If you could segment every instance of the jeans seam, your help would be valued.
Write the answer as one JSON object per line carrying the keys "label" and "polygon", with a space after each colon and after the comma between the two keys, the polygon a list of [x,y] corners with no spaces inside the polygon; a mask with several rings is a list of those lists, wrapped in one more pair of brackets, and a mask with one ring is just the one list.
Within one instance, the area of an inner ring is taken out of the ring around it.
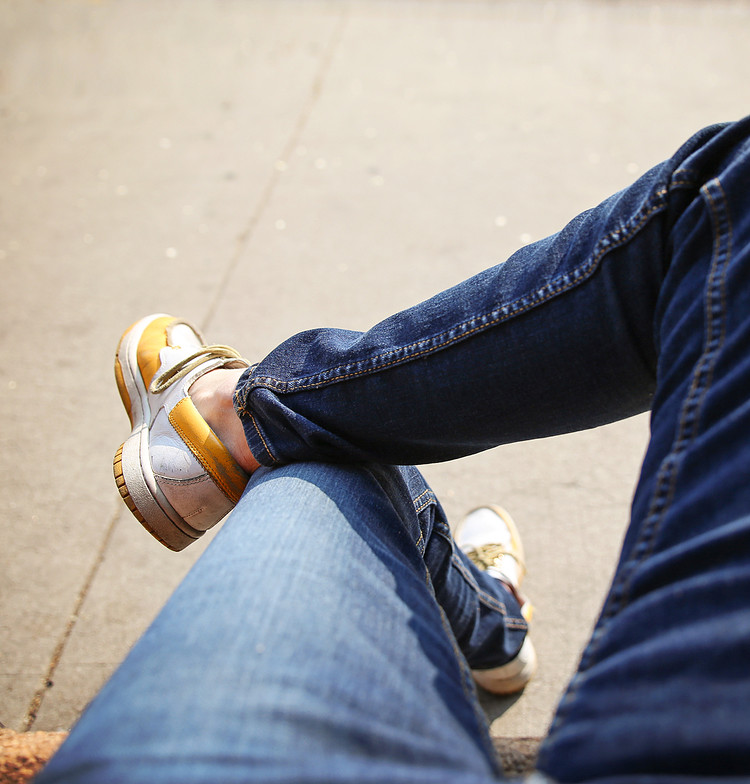
{"label": "jeans seam", "polygon": [[271,450],[259,427],[255,417],[246,407],[247,399],[250,389],[245,385],[241,387],[236,388],[233,395],[233,406],[235,411],[243,425],[243,430],[246,419],[249,419],[268,456],[273,464],[278,463],[277,459]]}
{"label": "jeans seam", "polygon": [[[603,619],[605,621],[627,604],[635,568],[652,553],[660,526],[672,503],[679,472],[685,452],[698,435],[701,414],[705,399],[712,384],[715,365],[726,334],[726,306],[725,283],[727,264],[732,248],[732,226],[721,184],[717,179],[706,184],[701,190],[710,211],[715,234],[713,255],[706,288],[704,340],[702,353],[694,367],[690,387],[681,407],[677,433],[670,452],[663,460],[656,481],[656,485],[641,535],[634,547],[634,558],[629,561],[627,577],[622,583],[622,591]],[[725,207],[721,215],[712,189],[717,191]],[[722,215],[726,218],[726,231],[722,231],[723,224]]]}
{"label": "jeans seam", "polygon": [[[494,747],[491,743],[486,715],[478,701],[472,673],[466,657],[461,650],[452,627],[445,611],[436,596],[429,569],[425,563],[425,579],[435,600],[445,635],[452,649],[459,671],[461,689],[474,714],[479,734],[477,739],[497,774],[501,773]],[[418,514],[433,504],[437,504],[437,497],[430,487],[426,487],[419,495],[412,499],[416,510],[419,504]],[[452,548],[452,538],[446,521],[439,517],[435,519],[430,535],[447,539]],[[425,534],[420,523],[420,542]]]}
{"label": "jeans seam", "polygon": [[419,513],[429,506],[435,499],[434,493],[430,490],[426,489],[416,497],[412,499],[417,513]]}
{"label": "jeans seam", "polygon": [[[365,360],[368,367],[353,369],[351,365],[329,368],[306,377],[286,381],[268,376],[250,377],[251,388],[266,388],[277,393],[293,393],[327,386],[354,378],[370,375],[444,349],[477,333],[482,332],[517,317],[574,288],[592,277],[606,256],[629,242],[654,215],[664,210],[667,205],[667,197],[672,187],[693,187],[694,183],[687,177],[672,180],[669,186],[663,185],[653,192],[648,200],[626,225],[614,228],[599,240],[592,254],[576,268],[557,277],[544,286],[509,303],[499,305],[487,313],[475,316],[435,335],[410,344],[393,349]],[[687,170],[679,170],[680,175],[685,174]],[[388,359],[399,353],[396,359]]]}
{"label": "jeans seam", "polygon": [[274,463],[278,463],[277,459],[271,450],[258,425],[256,418],[250,411],[245,411],[245,415],[249,417],[252,425],[268,456]]}
{"label": "jeans seam", "polygon": [[698,435],[700,419],[706,397],[712,385],[714,369],[726,337],[726,276],[733,245],[733,228],[725,193],[719,179],[715,178],[702,186],[701,193],[710,213],[714,236],[712,257],[705,287],[705,321],[702,352],[693,368],[690,385],[681,407],[677,430],[670,451],[661,462],[648,511],[633,549],[633,555],[623,566],[617,581],[613,583],[608,600],[594,633],[581,659],[579,669],[562,700],[549,734],[548,739],[557,731],[576,696],[582,672],[595,663],[608,623],[629,604],[633,581],[637,567],[652,554],[660,528],[672,504],[678,476],[686,450]]}
{"label": "jeans seam", "polygon": [[[437,499],[433,491],[428,487],[412,500],[417,518],[421,520],[420,516],[423,511],[429,508],[432,504],[436,503]],[[425,539],[424,529],[420,521],[419,531],[420,529],[420,534],[418,539],[415,544],[421,556],[424,556],[427,543]]]}

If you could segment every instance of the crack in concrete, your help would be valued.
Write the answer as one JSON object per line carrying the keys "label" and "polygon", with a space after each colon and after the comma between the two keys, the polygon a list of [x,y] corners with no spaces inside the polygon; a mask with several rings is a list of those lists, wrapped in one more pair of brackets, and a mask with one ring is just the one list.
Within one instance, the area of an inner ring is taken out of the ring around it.
{"label": "crack in concrete", "polygon": [[[25,732],[32,728],[46,695],[53,685],[53,677],[77,622],[81,610],[100,568],[120,514],[118,511],[112,519],[93,564],[77,597],[66,627],[52,654],[48,668],[30,702],[20,729]],[[321,94],[325,80],[336,50],[341,42],[348,17],[348,4],[346,4],[339,15],[323,53],[307,99],[280,154],[280,160],[288,160],[297,146],[303,131]],[[236,248],[224,273],[202,323],[203,329],[207,328],[215,315],[220,300],[238,263],[268,206],[281,175],[280,171],[274,169],[262,192],[257,206],[253,211],[243,231],[238,235]]]}
{"label": "crack in concrete", "polygon": [[65,628],[53,652],[47,669],[38,688],[32,697],[19,731],[28,732],[33,726],[46,695],[53,685],[53,677],[77,622],[82,608],[102,564],[117,523],[122,511],[116,511],[113,516],[90,569],[79,592]]}
{"label": "crack in concrete", "polygon": [[[322,92],[323,86],[336,50],[341,42],[348,19],[349,3],[343,6],[323,53],[307,99],[277,160],[288,161],[298,144],[303,131]],[[262,192],[257,206],[253,211],[246,226],[238,236],[235,250],[218,286],[204,318],[201,323],[201,328],[207,332],[215,315],[222,296],[243,254],[272,199],[273,194],[282,174],[278,169],[274,168]]]}

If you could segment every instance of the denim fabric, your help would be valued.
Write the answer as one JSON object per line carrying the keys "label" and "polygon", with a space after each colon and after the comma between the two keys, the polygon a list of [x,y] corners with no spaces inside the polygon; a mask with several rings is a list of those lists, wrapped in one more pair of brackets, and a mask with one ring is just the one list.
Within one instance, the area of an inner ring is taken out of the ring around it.
{"label": "denim fabric", "polygon": [[678,192],[663,239],[669,264],[654,309],[654,341],[658,355],[657,386],[652,406],[651,439],[632,507],[632,518],[610,594],[578,672],[560,706],[539,764],[565,782],[610,776],[612,781],[639,781],[638,774],[750,777],[750,746],[747,734],[750,700],[750,402],[750,150],[745,138],[747,123],[725,129],[680,164]]}
{"label": "denim fabric", "polygon": [[744,136],[745,125],[707,129],[688,142],[673,158],[650,171],[631,187],[577,218],[558,234],[521,249],[508,260],[411,309],[392,316],[365,333],[320,329],[301,333],[283,344],[244,375],[236,394],[236,410],[243,419],[250,448],[261,463],[271,465],[302,459],[371,460],[400,464],[440,461],[506,443],[592,427],[644,411],[650,406],[656,382],[658,339],[654,334],[657,299],[672,250],[674,223],[714,172],[716,161]]}
{"label": "denim fabric", "polygon": [[502,641],[500,662],[518,644],[517,607],[482,583],[479,588],[504,605],[496,607],[468,579],[476,574],[451,550],[441,513],[413,471],[373,466],[443,460],[508,442],[590,427],[652,408],[652,434],[613,586],[578,671],[562,700],[538,762],[541,773],[559,781],[631,784],[749,780],[750,677],[750,300],[750,120],[705,129],[629,188],[572,221],[561,233],[516,252],[508,261],[363,333],[316,329],[290,339],[242,377],[234,399],[253,452],[265,465],[216,540],[81,722],[42,781],[491,781],[496,773],[459,647],[475,665]]}
{"label": "denim fabric", "polygon": [[252,449],[260,461],[272,464],[316,455],[338,460],[375,459],[394,462],[443,460],[507,442],[591,427],[652,407],[652,437],[634,502],[631,522],[612,590],[578,673],[565,696],[540,759],[540,768],[562,781],[637,780],[637,775],[750,775],[750,746],[747,742],[750,645],[750,284],[750,170],[749,119],[700,131],[671,158],[552,237],[521,249],[504,263],[361,334],[319,329],[293,337],[243,376],[235,398]]}
{"label": "denim fabric", "polygon": [[[469,654],[498,659],[496,632],[507,624],[511,633],[499,635],[500,647],[512,636],[518,649],[526,626],[497,581],[487,577],[486,592],[466,582],[466,565],[453,557],[450,539],[435,529],[445,524],[435,498],[415,469],[300,463],[254,474],[241,501],[215,539],[153,624],[87,711],[39,781],[168,783],[295,782],[487,782],[498,773],[486,725],[457,636]],[[452,607],[440,608],[432,586],[452,586],[454,607],[461,604],[460,619],[451,619]],[[503,661],[516,651],[500,651]]]}

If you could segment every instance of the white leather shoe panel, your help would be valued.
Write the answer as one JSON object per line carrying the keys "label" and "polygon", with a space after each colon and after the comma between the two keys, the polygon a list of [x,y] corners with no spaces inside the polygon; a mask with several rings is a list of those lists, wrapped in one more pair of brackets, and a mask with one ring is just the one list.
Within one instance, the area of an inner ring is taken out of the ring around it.
{"label": "white leather shoe panel", "polygon": [[156,480],[160,488],[174,508],[190,526],[200,531],[204,531],[216,524],[217,520],[226,515],[231,509],[233,505],[216,486],[208,475],[204,474],[200,478],[181,481],[157,476]]}
{"label": "white leather shoe panel", "polygon": [[150,431],[149,442],[149,451],[153,473],[163,477],[180,480],[191,479],[199,477],[205,473],[203,467],[186,446],[169,421],[166,413],[163,409],[158,412]]}

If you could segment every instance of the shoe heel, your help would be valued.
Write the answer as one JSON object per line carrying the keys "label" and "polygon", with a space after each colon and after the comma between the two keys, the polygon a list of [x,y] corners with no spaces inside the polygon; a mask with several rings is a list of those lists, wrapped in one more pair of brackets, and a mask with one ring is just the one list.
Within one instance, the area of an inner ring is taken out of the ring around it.
{"label": "shoe heel", "polygon": [[129,419],[132,428],[134,425],[132,410],[132,405],[129,393],[125,382],[121,364],[119,358],[119,352],[115,359],[114,372],[117,386],[120,397]]}
{"label": "shoe heel", "polygon": [[[113,471],[116,484],[121,497],[132,514],[151,535],[166,547],[174,551],[180,551],[198,538],[199,531],[194,538],[180,530],[164,513],[158,506],[154,499],[150,498],[151,503],[148,504],[149,517],[158,519],[160,524],[160,530],[158,530],[148,522],[131,495],[126,478],[126,472],[123,462],[123,451],[126,446],[127,442],[120,446],[113,459]],[[139,494],[145,503],[146,497],[142,488]]]}
{"label": "shoe heel", "polygon": [[122,455],[124,444],[118,449],[113,460],[113,469],[115,481],[119,492],[123,500],[130,511],[139,522],[145,526],[146,522],[130,496],[124,476],[122,465]]}

